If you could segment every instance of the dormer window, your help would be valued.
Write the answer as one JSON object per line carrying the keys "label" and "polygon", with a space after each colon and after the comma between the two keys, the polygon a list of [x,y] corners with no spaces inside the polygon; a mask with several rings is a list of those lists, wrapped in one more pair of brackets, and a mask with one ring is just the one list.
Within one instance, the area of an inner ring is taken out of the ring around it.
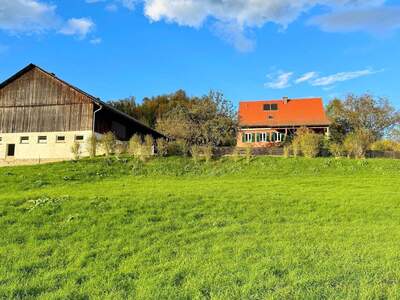
{"label": "dormer window", "polygon": [[278,104],[274,103],[276,104],[264,104],[263,109],[264,107],[264,111],[277,111],[278,109]]}

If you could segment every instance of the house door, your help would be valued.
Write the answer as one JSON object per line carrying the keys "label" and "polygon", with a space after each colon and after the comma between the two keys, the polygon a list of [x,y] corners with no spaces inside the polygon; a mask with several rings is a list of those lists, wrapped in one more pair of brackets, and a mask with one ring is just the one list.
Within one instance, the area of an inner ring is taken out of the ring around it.
{"label": "house door", "polygon": [[7,147],[7,156],[10,157],[14,157],[15,155],[15,144],[8,144]]}

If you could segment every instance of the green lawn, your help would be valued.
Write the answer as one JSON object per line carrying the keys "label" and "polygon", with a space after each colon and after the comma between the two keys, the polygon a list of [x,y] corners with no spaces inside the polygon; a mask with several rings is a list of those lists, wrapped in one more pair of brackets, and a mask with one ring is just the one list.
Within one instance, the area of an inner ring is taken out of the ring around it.
{"label": "green lawn", "polygon": [[179,158],[155,159],[145,164],[126,159],[99,159],[26,167],[0,168],[0,298],[89,299],[213,299],[374,298],[400,298],[400,160],[378,160],[291,159],[260,157],[249,162],[224,159],[210,163],[194,163],[188,159]]}

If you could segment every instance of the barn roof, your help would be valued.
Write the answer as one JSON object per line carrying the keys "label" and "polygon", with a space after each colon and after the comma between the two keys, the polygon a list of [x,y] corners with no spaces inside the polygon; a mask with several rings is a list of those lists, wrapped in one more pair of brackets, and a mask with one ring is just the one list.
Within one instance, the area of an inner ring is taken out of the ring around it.
{"label": "barn roof", "polygon": [[[324,110],[322,98],[304,98],[302,99],[285,99],[275,100],[253,101],[248,101],[240,102],[239,107],[239,125],[243,127],[249,126],[260,127],[304,126],[327,126],[331,124]],[[266,110],[265,104],[277,104],[277,110]]]}
{"label": "barn roof", "polygon": [[138,120],[127,114],[116,109],[105,102],[101,101],[99,97],[95,97],[63,80],[58,77],[53,73],[51,73],[34,64],[30,64],[12,76],[1,83],[0,84],[0,90],[6,86],[26,73],[34,69],[37,69],[52,77],[56,80],[66,85],[89,98],[93,103],[122,117],[131,121],[137,125],[146,129],[151,132],[155,135],[160,137],[164,137],[164,135],[144,124]]}

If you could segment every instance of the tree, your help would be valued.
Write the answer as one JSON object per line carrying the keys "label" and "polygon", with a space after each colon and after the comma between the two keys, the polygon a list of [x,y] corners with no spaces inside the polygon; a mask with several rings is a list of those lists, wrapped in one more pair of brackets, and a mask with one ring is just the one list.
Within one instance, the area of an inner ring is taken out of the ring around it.
{"label": "tree", "polygon": [[111,106],[135,118],[139,118],[140,114],[139,109],[136,103],[136,98],[132,96],[130,97],[118,100],[110,101],[107,103]]}
{"label": "tree", "polygon": [[389,131],[388,136],[389,140],[391,140],[395,142],[400,143],[400,124],[398,124]]}
{"label": "tree", "polygon": [[344,101],[336,99],[330,102],[327,108],[327,112],[332,122],[331,129],[331,139],[335,142],[340,142],[344,140],[345,136],[357,130],[366,130],[372,135],[375,140],[379,139],[386,135],[390,130],[400,122],[400,112],[393,107],[386,98],[378,97],[378,98],[368,94],[358,96],[348,95]]}
{"label": "tree", "polygon": [[155,128],[157,120],[164,117],[172,111],[179,107],[190,107],[192,102],[196,101],[198,97],[191,97],[187,96],[186,92],[182,90],[179,90],[174,93],[161,95],[149,98],[150,97],[145,97],[140,104],[137,104],[134,97],[130,97],[125,99],[110,101],[109,104],[114,107],[139,120],[149,126]]}
{"label": "tree", "polygon": [[224,97],[223,94],[216,92],[210,92],[209,94],[200,98],[192,98],[189,105],[179,105],[162,117],[157,120],[157,129],[173,139],[179,140],[183,140],[189,145],[209,145],[213,146],[230,145],[234,144],[236,133],[236,113],[231,102]]}
{"label": "tree", "polygon": [[332,122],[330,126],[330,140],[336,143],[340,143],[344,140],[346,135],[353,131],[354,129],[352,125],[348,119],[346,109],[344,103],[339,99],[333,99],[328,105],[326,110],[329,117]]}

